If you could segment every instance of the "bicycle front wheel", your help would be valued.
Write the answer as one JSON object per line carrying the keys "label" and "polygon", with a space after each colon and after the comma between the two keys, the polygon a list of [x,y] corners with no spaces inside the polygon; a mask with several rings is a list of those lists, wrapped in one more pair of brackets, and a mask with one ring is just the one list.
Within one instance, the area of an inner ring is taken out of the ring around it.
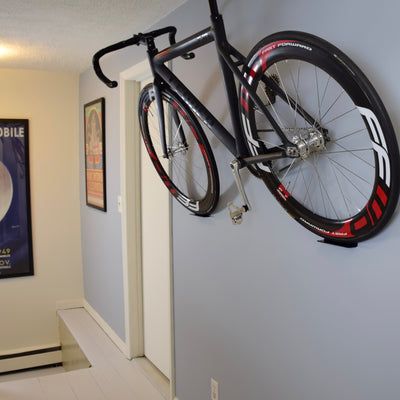
{"label": "bicycle front wheel", "polygon": [[166,154],[163,152],[159,126],[159,115],[154,93],[153,85],[149,84],[142,89],[139,101],[139,118],[142,136],[148,153],[155,168],[161,179],[172,195],[187,209],[199,216],[207,216],[211,214],[217,205],[219,197],[219,177],[214,157],[206,136],[198,121],[182,101],[169,90],[163,90],[162,96],[166,129],[165,139],[166,143]]}
{"label": "bicycle front wheel", "polygon": [[[288,140],[298,152],[298,157],[283,159],[256,165],[257,171],[276,198],[295,219],[308,229],[321,236],[337,242],[357,242],[370,238],[383,228],[395,210],[399,195],[399,153],[396,137],[390,120],[383,104],[369,81],[357,66],[337,48],[322,39],[301,32],[282,32],[266,38],[256,45],[246,61],[245,74],[249,83],[255,89]],[[270,148],[283,146],[283,141],[277,134],[266,117],[255,105],[245,88],[241,87],[240,93],[243,128],[252,154],[261,154]]]}

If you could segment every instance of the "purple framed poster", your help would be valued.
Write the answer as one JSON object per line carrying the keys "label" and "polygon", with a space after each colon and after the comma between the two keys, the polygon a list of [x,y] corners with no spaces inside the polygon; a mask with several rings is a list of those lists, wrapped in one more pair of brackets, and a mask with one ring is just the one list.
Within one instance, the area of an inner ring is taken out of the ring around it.
{"label": "purple framed poster", "polygon": [[0,278],[6,278],[33,275],[33,261],[30,197],[29,162],[29,121],[25,119],[0,119]]}

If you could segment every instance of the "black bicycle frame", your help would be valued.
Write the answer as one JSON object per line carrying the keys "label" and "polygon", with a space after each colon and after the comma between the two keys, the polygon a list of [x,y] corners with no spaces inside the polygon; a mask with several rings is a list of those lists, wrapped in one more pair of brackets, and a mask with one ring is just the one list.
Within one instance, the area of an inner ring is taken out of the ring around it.
{"label": "black bicycle frame", "polygon": [[[166,143],[164,114],[162,96],[164,86],[170,87],[190,108],[198,117],[240,162],[240,167],[243,167],[280,158],[288,157],[289,148],[293,149],[293,145],[288,139],[254,89],[248,82],[239,67],[244,65],[246,58],[228,42],[222,15],[218,11],[217,0],[208,0],[211,13],[211,26],[177,43],[175,41],[176,27],[168,27],[156,30],[148,33],[135,35],[131,38],[107,47],[97,52],[93,58],[93,66],[98,77],[109,87],[114,88],[119,84],[107,78],[102,71],[99,62],[100,58],[106,54],[133,45],[146,44],[148,49],[148,58],[154,77],[154,94],[159,113],[160,138],[164,157],[168,158],[168,151]],[[225,85],[233,131],[233,136],[224,127],[187,87],[181,82],[165,64],[179,56],[189,60],[194,57],[193,51],[212,42],[215,42]],[[251,156],[246,145],[246,138],[241,128],[238,95],[236,87],[235,77],[246,90],[257,108],[269,121],[272,128],[282,140],[282,146],[263,150],[263,155]],[[261,79],[265,85],[291,107],[297,111],[311,126],[324,131],[312,116],[305,111],[299,104],[286,93],[274,79],[264,75]],[[169,34],[170,47],[159,52],[155,45],[155,38],[165,34]],[[180,128],[179,133],[184,145],[186,140]],[[172,115],[175,120],[179,120],[178,115]]]}
{"label": "black bicycle frame", "polygon": [[[260,111],[264,113],[270,122],[273,128],[280,137],[284,145],[291,145],[279,126],[271,115],[269,111],[256,92],[248,83],[239,67],[245,63],[245,57],[228,42],[222,16],[219,12],[216,0],[209,0],[211,15],[211,26],[161,51],[157,50],[153,40],[147,40],[149,62],[154,75],[155,95],[161,116],[163,115],[161,95],[163,85],[166,84],[174,90],[177,94],[191,109],[198,117],[227,148],[237,159],[241,160],[245,159],[251,164],[260,162],[259,158],[252,160],[249,153],[241,127],[238,97],[235,80],[235,76],[248,92],[251,98]],[[224,79],[234,136],[232,136],[226,129],[186,86],[181,82],[165,64],[169,61],[187,54],[212,42],[215,42]],[[285,152],[281,149],[275,149],[264,156],[265,160],[286,157]],[[160,117],[161,142],[166,153],[165,140],[165,124]]]}

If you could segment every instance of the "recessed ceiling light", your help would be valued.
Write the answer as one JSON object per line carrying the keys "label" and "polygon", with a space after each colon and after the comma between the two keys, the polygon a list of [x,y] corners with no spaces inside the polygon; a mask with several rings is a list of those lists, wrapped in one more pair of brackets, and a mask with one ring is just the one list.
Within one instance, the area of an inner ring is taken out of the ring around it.
{"label": "recessed ceiling light", "polygon": [[5,57],[11,54],[12,53],[11,49],[5,46],[1,45],[0,46],[0,57]]}

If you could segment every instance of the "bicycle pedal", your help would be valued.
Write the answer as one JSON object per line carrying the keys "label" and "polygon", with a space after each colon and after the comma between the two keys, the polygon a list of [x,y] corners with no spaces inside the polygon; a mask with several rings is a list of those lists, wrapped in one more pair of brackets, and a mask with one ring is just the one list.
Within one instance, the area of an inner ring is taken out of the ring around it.
{"label": "bicycle pedal", "polygon": [[242,223],[243,219],[243,214],[249,210],[246,206],[238,207],[234,204],[231,202],[227,204],[230,216],[230,217],[234,225],[239,225]]}

